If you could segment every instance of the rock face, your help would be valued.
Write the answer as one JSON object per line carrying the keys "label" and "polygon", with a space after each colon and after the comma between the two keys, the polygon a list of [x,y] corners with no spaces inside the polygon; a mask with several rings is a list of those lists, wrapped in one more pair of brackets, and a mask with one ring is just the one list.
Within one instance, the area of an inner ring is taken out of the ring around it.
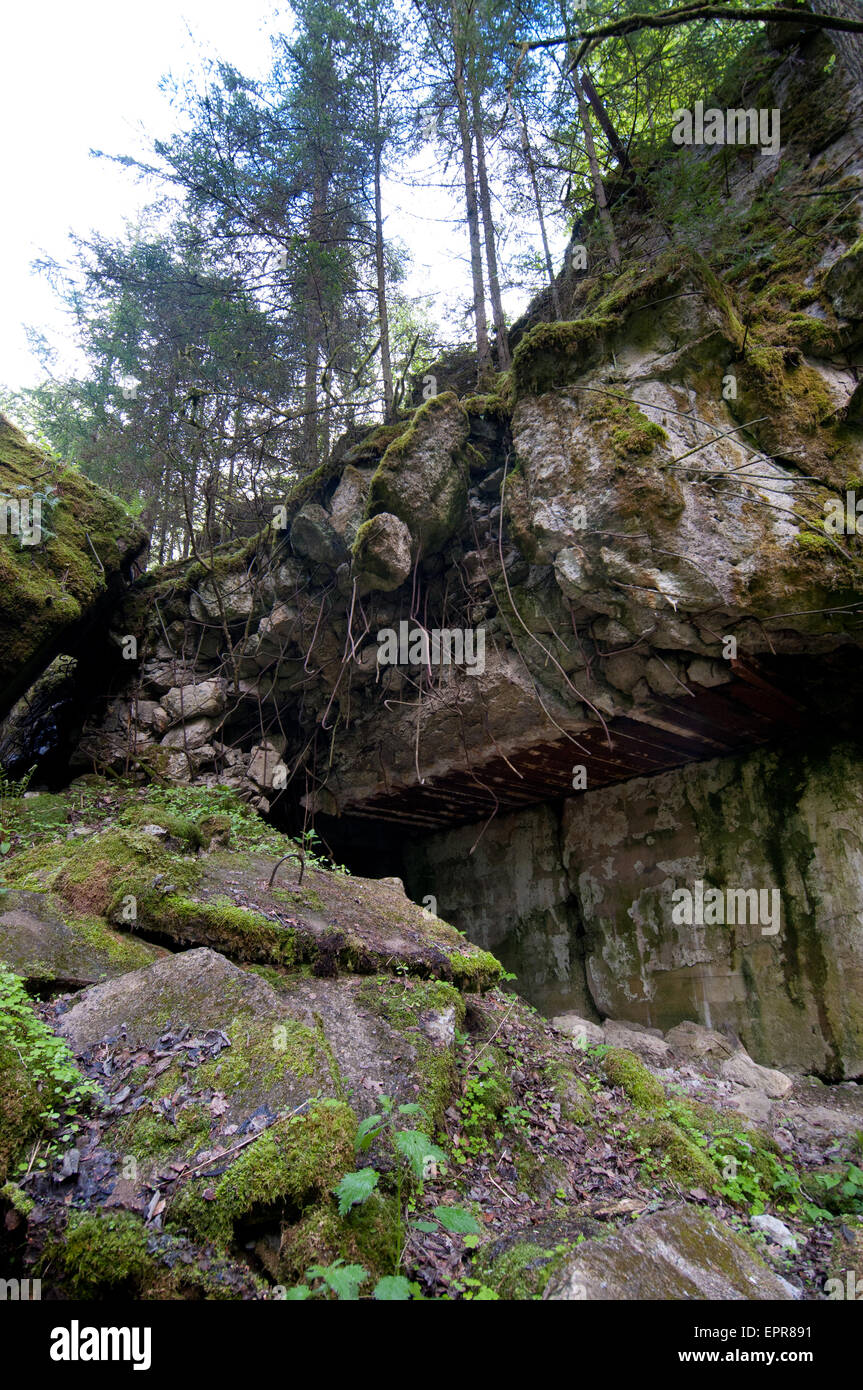
{"label": "rock face", "polygon": [[0,897],[0,954],[7,964],[32,987],[76,989],[144,966],[165,954],[160,948],[113,931],[97,919],[78,918],[64,910],[61,902],[46,893],[13,890]]}
{"label": "rock face", "polygon": [[124,589],[124,574],[147,543],[144,533],[133,523],[118,501],[74,469],[58,466],[28,441],[6,418],[0,415],[0,626],[3,636],[0,653],[0,718],[23,695],[62,648],[74,654],[89,624],[106,601],[117,600]]}
{"label": "rock face", "polygon": [[[829,222],[828,247],[796,223],[768,236],[760,211],[764,167],[737,156],[723,173],[723,217],[679,244],[623,199],[615,227],[625,258],[619,276],[567,269],[558,286],[565,319],[552,322],[540,300],[512,332],[513,366],[485,395],[440,394],[344,447],[285,498],[284,522],[193,566],[179,562],[142,577],[113,627],[140,640],[126,688],[94,708],[74,764],[235,790],[266,814],[318,828],[341,854],[375,852],[382,873],[402,875],[414,900],[429,898],[476,941],[498,952],[530,1000],[546,1011],[668,1029],[687,1021],[734,1033],[759,1065],[803,1068],[832,1079],[862,1076],[859,754],[853,745],[863,681],[858,609],[863,591],[859,537],[827,523],[863,471],[860,388],[849,365],[863,340],[863,311],[853,287],[861,250],[853,215]],[[808,208],[854,169],[863,129],[818,39],[794,66],[774,52],[758,67],[766,104],[784,109],[783,196]],[[382,660],[383,641],[404,628],[423,640]],[[685,148],[686,174],[700,178],[709,149]],[[463,361],[437,373],[439,387],[460,386]],[[702,915],[703,894],[723,897],[723,917]],[[677,913],[686,894],[699,905],[691,921]],[[817,119],[799,118],[817,86]]]}
{"label": "rock face", "polygon": [[[599,1012],[666,1028],[685,1019],[732,1026],[757,1060],[852,1077],[863,1071],[863,1019],[859,1007],[863,977],[858,830],[862,809],[855,750],[845,746],[820,759],[763,753],[741,760],[719,760],[568,801],[562,820],[563,857],[584,916],[588,983]],[[726,909],[717,923],[675,921],[674,891],[685,888],[694,895],[696,882],[724,890],[742,889],[763,891],[768,912],[777,903],[779,917],[735,922]]]}
{"label": "rock face", "polygon": [[[325,869],[226,790],[187,789],[178,812],[174,795],[91,777],[51,801],[28,825],[23,806],[11,817],[0,938],[0,1208],[14,1276],[50,1258],[56,1298],[270,1298],[321,1294],[312,1266],[357,1267],[367,1295],[398,1266],[427,1297],[448,1297],[464,1278],[501,1297],[691,1299],[820,1296],[830,1264],[811,1264],[801,1208],[786,1203],[802,1182],[828,1186],[849,1157],[861,1121],[859,1088],[806,1085],[759,1067],[735,1044],[690,1022],[662,1038],[644,1025],[606,1022],[601,1028],[571,1013],[552,1028],[517,997],[496,987],[502,972],[495,959],[408,898],[398,877],[369,880]],[[740,1162],[760,1195],[782,1214],[751,1222],[751,1234],[767,1240],[763,1262],[746,1237],[750,1204],[727,1177]],[[743,1095],[764,1101],[763,1133],[739,1119]],[[405,1236],[404,1201],[409,1190],[416,1217]],[[741,1224],[737,1234],[716,1212],[720,1202]],[[814,1165],[811,1174],[792,1168],[789,1150]],[[49,999],[28,1001],[22,979]]]}
{"label": "rock face", "polygon": [[518,978],[521,992],[546,1013],[574,1011],[592,1019],[598,1016],[587,988],[577,906],[572,899],[560,851],[558,820],[549,807],[541,807],[493,821],[477,845],[479,827],[471,826],[428,837],[411,845],[406,856],[411,893],[420,902],[427,895],[434,896],[442,912],[498,957]]}
{"label": "rock face", "polygon": [[789,1300],[798,1296],[789,1284],[760,1261],[740,1239],[720,1221],[687,1208],[678,1208],[643,1217],[622,1233],[602,1241],[587,1241],[548,1284],[544,1297],[553,1301],[676,1300]]}

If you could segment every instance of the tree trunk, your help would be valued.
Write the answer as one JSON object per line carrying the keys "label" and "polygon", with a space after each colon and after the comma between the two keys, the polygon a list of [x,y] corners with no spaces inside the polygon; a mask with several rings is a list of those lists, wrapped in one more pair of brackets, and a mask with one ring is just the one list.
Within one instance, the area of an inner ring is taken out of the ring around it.
{"label": "tree trunk", "polygon": [[374,155],[375,247],[378,317],[380,337],[381,364],[384,393],[384,419],[389,420],[393,412],[394,394],[393,374],[391,360],[386,285],[381,184],[381,159],[382,151],[379,127],[380,112],[378,80],[376,72],[374,78]]}
{"label": "tree trunk", "polygon": [[[863,35],[856,33],[836,31],[828,31],[828,37],[835,48],[841,64],[859,91],[863,93]],[[810,0],[811,8],[818,15],[840,17],[855,20],[863,20],[863,6],[855,0]]]}
{"label": "tree trunk", "polygon": [[520,107],[521,129],[521,142],[531,182],[540,230],[544,257],[555,316],[559,321],[562,317],[562,311],[547,234],[544,213],[535,164],[523,107]]}
{"label": "tree trunk", "polygon": [[603,182],[596,154],[588,107],[576,67],[571,66],[569,72],[575,90],[595,199],[610,258],[613,266],[618,269],[620,263],[620,255],[608,206]]}
{"label": "tree trunk", "polygon": [[[306,354],[304,379],[303,462],[306,470],[310,473],[318,466],[318,379],[323,329],[321,320],[320,291],[316,266],[310,261],[306,277],[306,303],[305,310],[306,332]],[[308,251],[310,258],[316,258],[322,241],[327,183],[326,173],[318,167],[315,174],[312,202],[309,223],[309,240]]]}
{"label": "tree trunk", "polygon": [[628,174],[633,174],[634,171],[626,149],[622,143],[609,117],[605,107],[598,95],[586,68],[582,65],[581,74],[581,83],[584,94],[589,102],[605,135],[609,142],[610,147],[622,170]]}
{"label": "tree trunk", "polygon": [[511,364],[506,322],[502,303],[495,242],[495,231],[487,172],[481,110],[477,89],[474,83],[472,95],[473,128],[476,148],[480,206],[482,216],[488,275],[493,317],[497,339],[496,343],[498,367],[505,372]]}
{"label": "tree trunk", "polygon": [[478,386],[482,389],[488,384],[492,369],[487,322],[479,225],[479,214],[465,82],[463,37],[460,32],[455,0],[451,8],[455,87],[465,187],[466,209],[469,237],[477,352],[477,372]]}

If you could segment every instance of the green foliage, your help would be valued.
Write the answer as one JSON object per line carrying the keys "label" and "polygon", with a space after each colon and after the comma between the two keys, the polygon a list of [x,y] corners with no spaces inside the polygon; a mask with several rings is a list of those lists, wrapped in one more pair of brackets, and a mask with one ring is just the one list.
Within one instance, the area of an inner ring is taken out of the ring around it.
{"label": "green foliage", "polygon": [[435,1215],[445,1230],[451,1233],[466,1235],[481,1235],[481,1228],[469,1211],[462,1207],[454,1206],[438,1206],[433,1209]]}
{"label": "green foliage", "polygon": [[36,1015],[20,978],[0,961],[0,1178],[25,1147],[31,1149],[30,1158],[19,1158],[16,1172],[24,1171],[30,1163],[41,1169],[46,1167],[52,1154],[74,1134],[75,1122],[62,1123],[64,1116],[81,1108],[85,1102],[98,1094],[96,1087],[82,1076],[65,1041],[52,1032]]}
{"label": "green foliage", "polygon": [[504,1141],[506,1135],[523,1128],[527,1112],[513,1104],[512,1086],[505,1074],[503,1057],[494,1049],[475,1062],[475,1073],[466,1079],[457,1107],[462,1119],[459,1143],[454,1152],[455,1161],[463,1164],[471,1158],[493,1153]]}
{"label": "green foliage", "polygon": [[373,1293],[374,1300],[382,1301],[406,1301],[411,1299],[417,1286],[412,1284],[403,1276],[396,1275],[394,1276],[385,1276],[378,1281]]}
{"label": "green foliage", "polygon": [[347,1174],[333,1190],[338,1199],[338,1208],[340,1216],[346,1216],[353,1205],[365,1202],[373,1190],[377,1187],[380,1174],[374,1169],[369,1167]]}
{"label": "green foliage", "polygon": [[[364,1266],[357,1264],[346,1264],[341,1258],[327,1265],[313,1265],[306,1272],[306,1282],[287,1290],[284,1295],[287,1300],[298,1301],[313,1298],[334,1298],[340,1301],[357,1301],[360,1297],[360,1289],[371,1278]],[[371,1296],[378,1301],[405,1301],[421,1297],[419,1286],[400,1275],[389,1275],[378,1279]]]}
{"label": "green foliage", "polygon": [[834,1215],[863,1216],[863,1169],[851,1162],[820,1170],[811,1170],[804,1175],[803,1186],[806,1193],[821,1208]]}

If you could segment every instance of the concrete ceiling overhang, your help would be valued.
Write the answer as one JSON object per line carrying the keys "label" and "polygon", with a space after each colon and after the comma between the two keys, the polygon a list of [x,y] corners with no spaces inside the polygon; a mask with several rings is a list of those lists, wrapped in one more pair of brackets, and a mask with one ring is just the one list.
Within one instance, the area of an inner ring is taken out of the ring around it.
{"label": "concrete ceiling overhang", "polygon": [[712,688],[691,684],[691,695],[679,699],[657,698],[649,708],[639,710],[638,718],[620,717],[572,735],[449,769],[447,773],[409,785],[395,785],[361,798],[345,797],[340,808],[343,815],[428,831],[481,820],[497,812],[503,813],[577,794],[573,789],[573,771],[578,765],[585,768],[584,784],[588,790],[775,742],[804,727],[807,707],[774,685],[759,665],[734,661],[731,681]]}

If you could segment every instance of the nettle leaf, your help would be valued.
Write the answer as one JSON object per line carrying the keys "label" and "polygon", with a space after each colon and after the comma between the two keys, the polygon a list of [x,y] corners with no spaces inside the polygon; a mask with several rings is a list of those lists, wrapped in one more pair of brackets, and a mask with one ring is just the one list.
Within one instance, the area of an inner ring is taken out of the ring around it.
{"label": "nettle leaf", "polygon": [[412,1295],[410,1282],[403,1276],[385,1276],[379,1280],[373,1292],[373,1298],[380,1301],[409,1301]]}
{"label": "nettle leaf", "polygon": [[379,1179],[379,1173],[373,1168],[367,1167],[346,1175],[333,1190],[338,1199],[339,1216],[346,1216],[352,1206],[366,1201],[372,1192],[377,1186]]}
{"label": "nettle leaf", "polygon": [[299,1285],[286,1289],[284,1296],[285,1301],[298,1301],[307,1299],[311,1297],[312,1293],[311,1289],[306,1285]]}
{"label": "nettle leaf", "polygon": [[366,1281],[369,1276],[365,1268],[359,1265],[348,1265],[337,1268],[332,1265],[325,1276],[325,1281],[340,1300],[353,1301],[357,1300],[360,1285]]}
{"label": "nettle leaf", "polygon": [[468,1235],[476,1235],[481,1234],[481,1229],[472,1214],[463,1207],[455,1206],[439,1206],[434,1208],[434,1213],[446,1231],[453,1233]]}
{"label": "nettle leaf", "polygon": [[407,1115],[421,1113],[422,1107],[416,1103],[399,1104],[398,1110],[400,1114]]}
{"label": "nettle leaf", "polygon": [[438,1228],[434,1223],[423,1221],[416,1221],[412,1223],[412,1228],[425,1233],[435,1233]]}
{"label": "nettle leaf", "polygon": [[395,1136],[395,1144],[398,1151],[408,1162],[416,1177],[421,1180],[426,1176],[426,1160],[446,1162],[446,1154],[430,1140],[428,1136],[419,1131],[401,1130]]}
{"label": "nettle leaf", "polygon": [[314,1266],[307,1271],[307,1278],[319,1278],[342,1300],[357,1300],[359,1287],[369,1276],[366,1269],[359,1265],[345,1265],[340,1259],[327,1266]]}
{"label": "nettle leaf", "polygon": [[358,1127],[355,1145],[356,1152],[366,1152],[376,1136],[383,1128],[383,1117],[378,1114],[368,1117],[362,1121]]}

